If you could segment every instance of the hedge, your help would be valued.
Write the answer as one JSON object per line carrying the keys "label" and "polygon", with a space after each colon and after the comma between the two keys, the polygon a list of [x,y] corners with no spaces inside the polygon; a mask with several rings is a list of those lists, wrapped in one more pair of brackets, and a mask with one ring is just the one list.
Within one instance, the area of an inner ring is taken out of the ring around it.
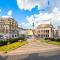
{"label": "hedge", "polygon": [[22,34],[21,36],[20,34],[19,40],[24,41],[26,40],[26,36]]}
{"label": "hedge", "polygon": [[0,46],[5,45],[7,45],[8,41],[6,40],[2,40],[1,38],[0,42]]}
{"label": "hedge", "polygon": [[16,38],[12,38],[4,40],[2,38],[0,41],[0,46],[6,45],[9,44],[16,42],[20,41],[18,40],[25,41],[26,39],[24,35],[19,36],[21,37]]}
{"label": "hedge", "polygon": [[57,38],[56,41],[60,42],[60,38]]}
{"label": "hedge", "polygon": [[18,41],[20,39],[16,38],[9,38],[11,39],[7,39],[10,44]]}
{"label": "hedge", "polygon": [[60,42],[60,38],[45,38],[45,40],[55,41]]}

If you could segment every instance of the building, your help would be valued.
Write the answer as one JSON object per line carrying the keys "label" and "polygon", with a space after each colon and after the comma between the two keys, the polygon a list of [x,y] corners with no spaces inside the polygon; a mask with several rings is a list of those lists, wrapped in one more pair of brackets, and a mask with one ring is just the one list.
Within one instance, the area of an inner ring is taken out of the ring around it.
{"label": "building", "polygon": [[58,30],[56,29],[54,29],[54,38],[58,38]]}
{"label": "building", "polygon": [[33,36],[33,32],[32,29],[27,29],[27,35],[29,36]]}
{"label": "building", "polygon": [[60,26],[58,26],[57,30],[58,36],[59,39],[60,37]]}
{"label": "building", "polygon": [[32,29],[24,29],[19,27],[19,35],[23,35],[21,34],[26,35],[31,35],[32,37],[33,34]]}
{"label": "building", "polygon": [[19,27],[19,31],[18,29],[19,33],[19,35],[26,35],[27,33],[27,29],[24,29]]}
{"label": "building", "polygon": [[8,38],[17,37],[18,35],[18,25],[16,21],[12,18],[8,16],[4,16],[0,17],[0,38]]}
{"label": "building", "polygon": [[36,35],[40,38],[53,38],[54,34],[54,29],[52,24],[40,24],[37,28],[35,35]]}
{"label": "building", "polygon": [[33,35],[32,29],[28,29],[20,28],[19,26],[19,36],[24,35],[26,35],[24,36],[28,39],[32,39]]}

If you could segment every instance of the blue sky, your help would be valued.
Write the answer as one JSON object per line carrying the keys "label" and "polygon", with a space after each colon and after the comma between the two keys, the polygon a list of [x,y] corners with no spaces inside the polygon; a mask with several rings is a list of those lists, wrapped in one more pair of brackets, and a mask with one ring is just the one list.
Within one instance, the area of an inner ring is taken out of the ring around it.
{"label": "blue sky", "polygon": [[[28,18],[26,17],[31,18],[31,16],[35,15],[39,15],[41,13],[46,13],[50,14],[53,9],[54,11],[54,7],[58,12],[59,10],[57,9],[60,9],[60,1],[58,0],[28,0],[30,1],[26,0],[1,0],[0,3],[0,7],[1,13],[0,11],[0,16],[5,16],[9,14],[9,11],[11,11],[10,16],[11,14],[13,18],[17,21],[20,26],[21,23],[22,27],[27,28],[31,28],[32,26],[30,23],[29,19],[26,19]],[[60,23],[56,22],[56,26],[57,25]],[[23,1],[23,5],[22,3]],[[33,17],[32,16],[32,18],[33,18]],[[29,22],[28,23],[28,21],[29,21]],[[32,23],[32,22],[31,21],[31,23]]]}
{"label": "blue sky", "polygon": [[0,9],[2,10],[1,13],[1,17],[3,15],[7,15],[7,14],[10,9],[13,13],[12,12],[13,17],[19,21],[20,20],[21,21],[25,20],[26,15],[27,16],[31,16],[30,15],[39,13],[38,9],[36,8],[38,7],[33,8],[32,11],[24,10],[19,9],[17,4],[16,0],[1,0],[0,5]]}

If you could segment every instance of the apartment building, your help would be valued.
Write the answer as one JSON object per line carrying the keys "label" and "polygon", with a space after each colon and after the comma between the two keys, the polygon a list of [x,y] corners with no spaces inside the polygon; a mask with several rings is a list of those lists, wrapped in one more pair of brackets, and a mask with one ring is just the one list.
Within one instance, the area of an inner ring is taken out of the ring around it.
{"label": "apartment building", "polygon": [[12,18],[8,16],[4,16],[0,17],[0,38],[8,38],[17,37],[18,35],[18,25],[16,21]]}

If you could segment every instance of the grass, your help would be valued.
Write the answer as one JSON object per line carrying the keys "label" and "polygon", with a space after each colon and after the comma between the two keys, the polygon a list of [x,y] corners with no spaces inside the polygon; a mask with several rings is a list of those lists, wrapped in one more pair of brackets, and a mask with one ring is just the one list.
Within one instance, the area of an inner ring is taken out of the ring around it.
{"label": "grass", "polygon": [[42,39],[39,40],[44,43],[44,42],[50,44],[56,45],[60,45],[60,42],[55,41],[51,41]]}
{"label": "grass", "polygon": [[48,42],[48,44],[60,45],[60,42],[53,41],[49,41],[51,42]]}
{"label": "grass", "polygon": [[29,42],[24,41],[22,42],[16,42],[8,45],[2,46],[0,46],[0,52],[7,52],[17,48],[22,46],[28,43]]}

